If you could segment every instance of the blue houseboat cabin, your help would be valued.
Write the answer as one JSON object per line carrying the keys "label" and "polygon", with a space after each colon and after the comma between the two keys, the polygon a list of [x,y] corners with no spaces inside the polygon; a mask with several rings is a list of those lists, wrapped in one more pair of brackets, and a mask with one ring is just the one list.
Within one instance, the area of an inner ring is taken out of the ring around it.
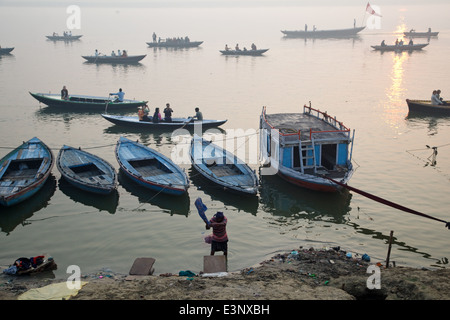
{"label": "blue houseboat cabin", "polygon": [[353,142],[350,130],[337,120],[326,113],[305,105],[302,113],[267,114],[264,106],[260,118],[260,159],[264,166],[270,166],[270,170],[264,167],[261,174],[277,174],[289,182],[299,186],[320,191],[333,192],[342,188],[328,178],[346,184],[353,174],[353,167],[351,161]]}

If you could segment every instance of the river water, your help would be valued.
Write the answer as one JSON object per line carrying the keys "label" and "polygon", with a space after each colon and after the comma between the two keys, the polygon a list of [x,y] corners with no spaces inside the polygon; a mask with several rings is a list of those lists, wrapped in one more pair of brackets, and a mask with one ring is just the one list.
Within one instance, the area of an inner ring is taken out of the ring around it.
{"label": "river water", "polygon": [[[230,150],[243,143],[250,149],[246,159],[255,171],[259,168],[253,148],[262,106],[267,106],[268,113],[298,112],[311,101],[312,106],[335,116],[355,133],[353,159],[356,170],[349,185],[442,220],[450,221],[450,117],[409,116],[405,99],[429,99],[432,90],[441,88],[443,97],[450,95],[448,54],[450,47],[449,5],[433,5],[432,10],[424,5],[386,5],[378,7],[384,17],[377,20],[365,13],[365,6],[278,6],[269,1],[265,6],[134,7],[81,5],[80,29],[73,29],[71,33],[84,35],[80,41],[69,43],[47,41],[45,35],[67,30],[67,6],[0,6],[0,46],[16,48],[10,55],[0,56],[0,156],[34,136],[44,140],[56,154],[63,144],[83,148],[106,159],[118,169],[113,147],[121,135],[139,141],[169,156],[184,143],[170,132],[160,133],[133,131],[115,126],[103,119],[98,112],[62,112],[39,104],[27,92],[59,92],[65,84],[70,93],[103,96],[122,88],[127,98],[146,99],[153,110],[169,102],[178,116],[192,115],[198,105],[206,118],[229,119],[219,133]],[[155,194],[138,187],[120,174],[117,194],[104,198],[87,194],[68,186],[54,166],[51,179],[42,191],[32,199],[12,208],[0,208],[0,265],[7,266],[17,258],[50,253],[58,263],[57,277],[67,277],[66,268],[77,264],[83,273],[95,273],[104,268],[126,274],[137,257],[155,257],[155,273],[203,270],[203,256],[209,254],[209,246],[203,242],[205,231],[193,201],[200,196],[208,207],[207,216],[222,210],[228,218],[229,250],[228,269],[232,271],[256,264],[278,251],[311,246],[317,248],[337,246],[355,253],[368,254],[375,261],[385,261],[390,231],[394,231],[391,259],[402,266],[448,267],[450,231],[441,223],[391,208],[352,192],[323,194],[296,188],[273,176],[263,177],[257,199],[247,199],[223,193],[199,178],[189,164],[183,163],[192,181],[187,197],[176,198]],[[411,27],[424,32],[429,27],[441,32],[437,38],[415,40],[430,43],[422,52],[381,54],[369,46],[382,42],[392,43]],[[329,39],[319,40],[285,39],[280,30],[304,29],[304,23],[321,29],[352,28],[354,19],[358,26],[369,21],[373,24],[354,39]],[[96,48],[103,53],[125,49],[130,54],[147,54],[137,66],[86,64],[80,55],[92,55]],[[200,47],[184,50],[149,49],[145,42],[150,41],[153,31],[162,38],[187,36],[204,42]],[[270,51],[259,57],[225,57],[218,52],[227,44],[232,47],[237,43],[248,48],[253,43]],[[225,138],[236,133],[246,137],[238,142]],[[437,147],[437,157],[433,160],[431,147]]]}

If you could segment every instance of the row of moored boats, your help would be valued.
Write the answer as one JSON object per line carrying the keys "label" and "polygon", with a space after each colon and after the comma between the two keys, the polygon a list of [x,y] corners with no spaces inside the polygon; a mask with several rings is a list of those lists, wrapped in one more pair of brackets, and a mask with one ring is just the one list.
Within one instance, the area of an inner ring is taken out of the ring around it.
{"label": "row of moored boats", "polygon": [[[74,186],[87,192],[104,195],[112,193],[117,188],[117,178],[116,171],[112,165],[105,160],[94,154],[82,149],[64,145],[55,158],[51,149],[40,139],[34,137],[21,145],[2,158],[0,164],[0,204],[4,206],[13,206],[31,197],[41,189],[49,177],[55,163],[62,177]],[[138,142],[130,140],[124,137],[120,137],[115,147],[115,156],[120,168],[127,176],[140,185],[155,191],[173,195],[181,195],[186,193],[190,183],[187,174],[177,164],[167,157],[153,149]],[[253,195],[257,193],[258,181],[255,172],[246,164],[229,152],[210,142],[196,136],[192,141],[190,151],[190,158],[195,169],[203,176],[223,189],[242,194]]]}

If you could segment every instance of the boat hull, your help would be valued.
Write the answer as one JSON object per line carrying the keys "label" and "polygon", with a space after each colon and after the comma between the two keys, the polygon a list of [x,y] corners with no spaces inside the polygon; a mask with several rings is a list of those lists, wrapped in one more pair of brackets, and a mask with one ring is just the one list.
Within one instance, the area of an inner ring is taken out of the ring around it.
{"label": "boat hull", "polygon": [[[186,193],[189,186],[189,181],[185,173],[175,164],[168,158],[156,151],[138,143],[123,137],[121,137],[117,143],[115,151],[116,158],[123,173],[132,180],[138,184],[151,190],[167,194],[180,196]],[[151,161],[153,160],[159,162],[158,165],[164,169],[169,175],[163,173],[158,175],[153,174],[147,174],[143,171],[137,170],[132,164],[133,161]]]}
{"label": "boat hull", "polygon": [[114,168],[106,161],[93,154],[89,153],[85,151],[67,146],[63,146],[58,155],[56,163],[57,167],[61,174],[70,184],[79,189],[92,193],[104,195],[107,195],[113,192],[116,188],[117,177]]}
{"label": "boat hull", "polygon": [[436,115],[450,115],[450,106],[447,101],[447,105],[432,105],[430,101],[431,100],[411,100],[407,99],[406,101],[408,106],[409,111],[412,112],[427,114]]}
{"label": "boat hull", "polygon": [[294,38],[338,38],[355,37],[360,32],[366,28],[364,27],[359,27],[357,28],[340,29],[330,30],[318,30],[314,31],[294,30],[290,31],[288,30],[284,30],[280,31],[287,37]]}
{"label": "boat hull", "polygon": [[438,36],[439,32],[404,32],[404,34],[406,37],[415,38],[425,38],[434,37]]}
{"label": "boat hull", "polygon": [[56,107],[64,109],[77,110],[102,110],[131,109],[136,110],[137,107],[145,105],[148,101],[125,100],[122,102],[115,102],[106,97],[97,97],[78,95],[70,95],[68,100],[61,99],[59,94],[30,93],[30,95],[40,102],[50,107]]}
{"label": "boat hull", "polygon": [[120,64],[129,64],[138,63],[147,56],[145,55],[137,55],[133,56],[129,56],[125,57],[121,56],[114,56],[116,57],[110,56],[81,56],[89,63],[99,63]]}
{"label": "boat hull", "polygon": [[228,120],[214,120],[192,121],[188,118],[173,118],[171,122],[163,122],[155,123],[147,121],[139,121],[138,117],[124,116],[118,116],[105,114],[101,114],[103,118],[117,125],[122,126],[148,130],[173,130],[183,128],[189,129],[193,129],[196,125],[199,126],[201,125],[202,130],[205,129],[218,127],[224,124]]}
{"label": "boat hull", "polygon": [[[4,206],[13,206],[31,197],[41,189],[50,176],[55,160],[52,152],[42,141],[37,138],[32,138],[1,159],[0,164],[0,204]],[[23,169],[13,168],[23,166],[24,163],[27,167]]]}
{"label": "boat hull", "polygon": [[[258,190],[258,180],[256,175],[247,164],[229,152],[205,140],[195,136],[191,143],[190,154],[190,160],[195,170],[208,180],[225,191],[241,195],[252,196],[256,195]],[[211,154],[215,157],[212,161]],[[222,162],[218,164],[214,163],[217,161]],[[210,165],[206,164],[210,161]]]}
{"label": "boat hull", "polygon": [[257,50],[220,50],[220,52],[224,55],[235,55],[254,56],[258,56],[263,54],[269,50],[270,49],[261,49]]}
{"label": "boat hull", "polygon": [[0,48],[0,54],[8,54],[15,48],[13,47],[11,48]]}
{"label": "boat hull", "polygon": [[374,50],[379,51],[394,51],[398,52],[403,51],[414,51],[421,50],[425,47],[429,45],[427,44],[415,44],[413,45],[401,45],[395,46],[397,45],[392,45],[380,46],[382,45],[375,46],[371,46]]}
{"label": "boat hull", "polygon": [[75,35],[71,36],[46,36],[48,40],[57,41],[74,41],[78,40],[83,36],[81,35]]}
{"label": "boat hull", "polygon": [[203,42],[203,41],[177,42],[170,42],[163,41],[165,42],[146,42],[147,46],[151,48],[189,48],[196,47],[200,46]]}
{"label": "boat hull", "polygon": [[279,177],[288,182],[294,185],[311,190],[315,191],[331,193],[336,192],[342,190],[342,187],[327,180],[316,176],[305,175],[300,173],[296,174],[289,173],[281,169],[277,173]]}

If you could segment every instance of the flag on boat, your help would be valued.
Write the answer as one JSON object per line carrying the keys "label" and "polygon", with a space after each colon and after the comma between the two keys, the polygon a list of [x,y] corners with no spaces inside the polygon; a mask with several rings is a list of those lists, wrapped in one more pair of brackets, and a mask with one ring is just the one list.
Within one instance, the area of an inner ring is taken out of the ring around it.
{"label": "flag on boat", "polygon": [[379,17],[383,17],[375,11],[371,6],[369,2],[366,7],[366,12],[367,12],[372,15],[378,16]]}

